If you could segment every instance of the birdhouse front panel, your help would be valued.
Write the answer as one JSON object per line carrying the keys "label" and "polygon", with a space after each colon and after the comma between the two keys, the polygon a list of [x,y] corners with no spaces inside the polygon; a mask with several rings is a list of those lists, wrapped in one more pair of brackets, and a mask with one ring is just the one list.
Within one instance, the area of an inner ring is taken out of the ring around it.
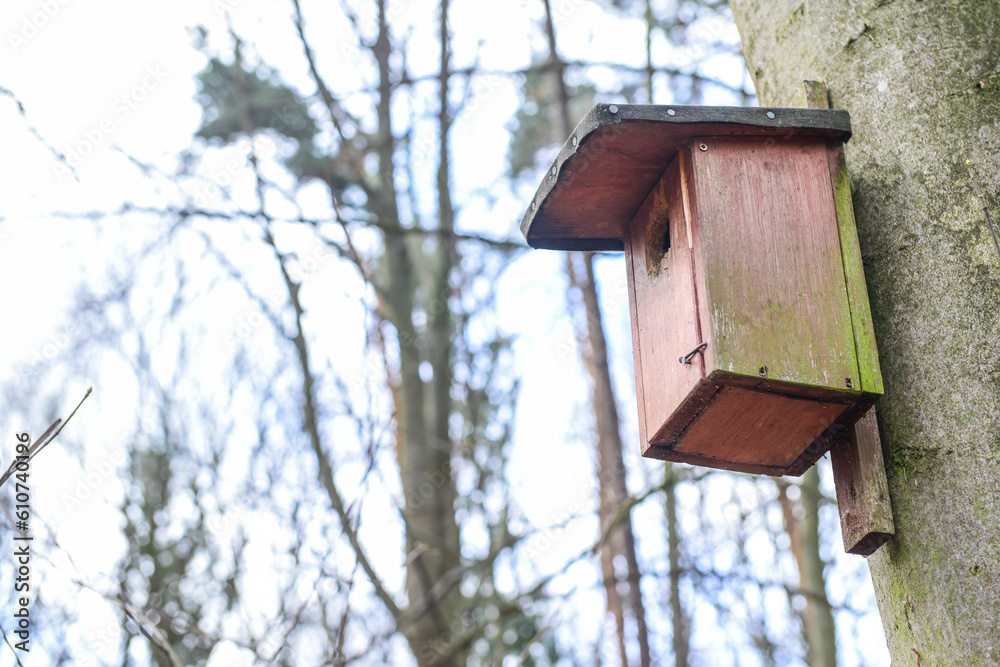
{"label": "birdhouse front panel", "polygon": [[623,249],[626,253],[641,444],[645,456],[768,475],[801,474],[842,437],[882,390],[842,148],[851,131],[846,111],[599,105],[579,124],[537,193],[521,227],[531,246],[565,249]]}
{"label": "birdhouse front panel", "polygon": [[704,137],[687,147],[693,168],[692,191],[693,232],[699,247],[699,270],[709,345],[705,353],[710,368],[752,377],[761,374],[764,367],[768,378],[833,389],[860,389],[851,317],[825,141],[812,136],[768,142],[756,139]]}

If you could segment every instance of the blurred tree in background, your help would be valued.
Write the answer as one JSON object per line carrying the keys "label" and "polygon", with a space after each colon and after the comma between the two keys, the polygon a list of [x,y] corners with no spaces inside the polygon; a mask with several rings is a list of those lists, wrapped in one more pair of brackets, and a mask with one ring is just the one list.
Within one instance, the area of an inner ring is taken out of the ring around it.
{"label": "blurred tree in background", "polygon": [[[129,260],[111,268],[105,285],[79,287],[73,362],[79,375],[115,372],[137,398],[117,512],[123,535],[115,578],[75,583],[120,619],[109,640],[67,642],[66,664],[221,665],[403,664],[436,665],[671,664],[837,665],[834,613],[840,625],[841,664],[865,664],[852,632],[871,599],[856,602],[852,591],[865,575],[854,561],[837,567],[837,603],[827,596],[822,577],[839,545],[836,516],[816,471],[799,481],[756,478],[638,459],[628,341],[618,336],[625,301],[609,287],[623,269],[615,256],[573,254],[550,279],[560,295],[547,303],[570,334],[552,355],[571,352],[566,379],[580,416],[562,431],[576,458],[593,461],[591,478],[572,480],[585,500],[546,522],[520,500],[513,450],[551,447],[528,431],[515,436],[523,369],[510,327],[501,320],[502,286],[526,259],[515,216],[573,125],[595,101],[743,104],[753,100],[725,2],[528,0],[516,6],[531,27],[529,52],[509,55],[508,70],[482,64],[483,38],[459,32],[477,5],[444,0],[412,7],[387,0],[344,1],[337,11],[350,39],[294,0],[288,7],[297,52],[274,64],[234,21],[228,35],[191,34],[206,63],[196,80],[203,118],[193,143],[172,171],[137,162],[160,196],[89,216]],[[603,31],[605,23],[644,45],[642,61],[620,59],[578,37]],[[487,142],[480,115],[504,95],[518,96],[499,141]],[[497,152],[485,188],[456,187],[472,153]],[[493,209],[514,213],[503,230],[478,223]],[[76,622],[69,618],[45,632],[62,633]]]}

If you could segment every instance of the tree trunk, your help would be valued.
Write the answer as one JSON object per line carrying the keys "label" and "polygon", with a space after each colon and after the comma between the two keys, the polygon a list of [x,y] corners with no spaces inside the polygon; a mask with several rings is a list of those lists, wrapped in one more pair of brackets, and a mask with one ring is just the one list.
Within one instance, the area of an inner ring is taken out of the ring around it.
{"label": "tree trunk", "polygon": [[[640,652],[639,664],[645,667],[651,664],[649,645],[640,585],[640,576],[630,515],[620,516],[629,499],[626,480],[619,418],[608,363],[607,348],[593,270],[593,253],[569,253],[567,257],[567,272],[572,286],[579,291],[582,298],[586,321],[577,328],[582,358],[591,378],[598,453],[598,483],[599,501],[598,514],[603,541],[600,556],[608,609],[615,616],[620,657],[623,667],[629,664],[626,648],[625,623],[626,611],[630,612],[636,624]],[[625,562],[627,593],[624,599],[619,589],[621,583],[613,561],[621,555]],[[577,259],[583,266],[575,265]]]}
{"label": "tree trunk", "polygon": [[688,621],[680,597],[680,581],[681,577],[680,560],[680,543],[678,527],[676,488],[678,481],[677,471],[672,462],[666,462],[664,483],[666,498],[666,508],[668,543],[669,585],[672,632],[672,648],[674,656],[674,667],[688,667],[688,658],[690,649]]}
{"label": "tree trunk", "polygon": [[[619,520],[619,514],[628,500],[619,417],[608,363],[607,346],[594,275],[592,253],[569,253],[566,259],[567,272],[571,285],[580,291],[587,321],[577,329],[582,358],[591,377],[598,453],[599,506],[598,511],[601,533],[604,539],[601,549],[601,565],[608,610],[615,616],[618,647],[622,667],[629,665],[626,647],[625,625],[626,607],[630,611],[636,626],[640,666],[647,667],[652,663],[640,583],[641,577],[638,565],[630,514]],[[545,9],[545,26],[555,75],[560,114],[561,136],[569,136],[573,129],[570,116],[570,99],[564,76],[565,66],[558,53],[551,1],[543,0]],[[627,596],[625,603],[618,589],[619,582],[614,566],[615,556],[623,556],[625,560]],[[581,272],[574,264],[578,258],[583,265]]]}
{"label": "tree trunk", "polygon": [[[798,504],[786,492],[792,485],[780,479],[776,480],[779,492],[779,497],[792,552],[795,558],[799,575],[799,588],[805,598],[806,607],[802,615],[803,633],[807,647],[807,663],[812,667],[837,667],[835,622],[827,595],[824,571],[826,564],[820,555],[819,511],[821,495],[818,471],[815,466],[804,474],[798,489],[800,493]],[[802,509],[801,520],[796,514],[797,507]]]}
{"label": "tree trunk", "polygon": [[999,0],[973,2],[864,0],[731,0],[748,63],[763,104],[788,106],[804,79],[826,82],[833,106],[850,110],[855,135],[846,147],[856,215],[886,390],[878,411],[897,535],[869,559],[890,652],[896,665],[1000,664],[1000,520],[1000,487],[995,474],[1000,458],[1000,253],[995,249],[984,204],[996,219],[1000,176],[1000,11]]}
{"label": "tree trunk", "polygon": [[[405,504],[403,511],[406,531],[407,568],[406,585],[411,610],[417,610],[402,628],[420,665],[432,663],[452,641],[459,600],[456,587],[441,592],[434,587],[460,564],[458,530],[454,510],[455,493],[450,464],[452,449],[448,431],[450,409],[452,315],[448,305],[448,282],[454,259],[454,243],[442,239],[433,267],[435,292],[423,309],[429,314],[429,361],[434,376],[426,383],[419,370],[425,360],[416,343],[419,334],[414,318],[420,277],[414,254],[400,222],[394,168],[395,139],[392,132],[391,38],[389,32],[387,0],[378,0],[378,37],[372,49],[379,70],[378,127],[379,186],[370,198],[370,206],[389,231],[385,236],[385,256],[391,321],[396,329],[399,348],[399,387],[394,390],[396,414],[396,444]],[[447,106],[449,39],[447,24],[448,2],[441,1],[441,61],[439,126],[442,145],[438,172],[440,228],[445,232],[452,231],[454,214],[450,196],[447,136],[451,121]],[[463,662],[460,654],[437,664],[457,665]]]}

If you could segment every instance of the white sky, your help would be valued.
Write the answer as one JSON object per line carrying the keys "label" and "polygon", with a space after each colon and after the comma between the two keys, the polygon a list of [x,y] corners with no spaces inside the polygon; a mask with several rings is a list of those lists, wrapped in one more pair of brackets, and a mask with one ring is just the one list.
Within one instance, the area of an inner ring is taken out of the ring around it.
{"label": "white sky", "polygon": [[[0,96],[0,281],[1,285],[0,369],[8,378],[15,368],[61,352],[74,332],[63,316],[78,279],[100,277],[122,252],[111,244],[130,237],[127,230],[97,235],[92,223],[48,218],[49,212],[115,211],[125,201],[156,204],[164,201],[119,151],[172,171],[177,154],[190,146],[201,117],[194,78],[206,60],[190,46],[189,27],[205,24],[217,45],[226,42],[223,9],[229,8],[236,29],[291,83],[311,91],[291,24],[289,2],[262,0],[178,0],[166,3],[107,0],[6,0],[0,21],[0,83],[23,102],[28,121],[49,145],[77,164],[77,179],[67,174],[47,147],[29,132],[11,97]],[[577,483],[559,486],[553,470],[564,480],[590,479],[592,465],[566,431],[589,394],[579,368],[572,329],[561,311],[565,288],[560,253],[526,252],[506,274],[498,312],[505,327],[520,336],[515,352],[523,380],[511,467],[520,471],[513,481],[515,496],[537,526],[557,524],[567,515],[593,507],[593,494]],[[99,386],[73,422],[77,433],[66,442],[87,443],[86,465],[66,464],[39,485],[35,511],[56,526],[61,542],[85,572],[111,572],[122,543],[114,521],[92,520],[120,499],[121,488],[106,464],[122,465],[121,439],[129,427],[129,387]],[[504,169],[505,133],[481,129],[503,127],[518,105],[511,82],[499,79],[482,89],[454,129],[455,198],[468,204],[459,223],[499,237],[513,235],[531,188],[489,206],[471,194],[490,185]],[[540,3],[521,0],[508,3],[458,3],[453,15],[456,63],[470,62],[477,48],[483,68],[510,69],[526,66],[529,47],[542,48],[531,26],[541,16]],[[584,0],[555,0],[560,36],[567,59],[600,59],[593,54],[614,53],[629,64],[642,65],[642,37],[635,24],[595,19],[599,10]],[[606,326],[612,344],[616,382],[624,398],[625,435],[636,441],[628,314],[621,296],[623,261],[611,258],[598,261]],[[330,36],[315,42],[337,88],[361,87],[355,54],[347,41],[351,27],[337,17],[334,3],[304,2],[311,28]],[[592,539],[594,526],[579,522],[545,553],[539,569],[555,568]],[[415,31],[415,45],[427,42],[426,57],[408,63],[414,73],[433,73],[438,65],[433,30]],[[96,470],[101,477],[84,510],[67,508],[61,492],[84,483]],[[360,331],[330,324],[329,348],[358,349]],[[880,627],[861,639],[870,664],[888,664]],[[115,622],[106,610],[87,620],[91,637],[103,637]],[[419,16],[435,17],[434,2],[396,3],[395,8]],[[6,444],[17,430],[42,426],[2,423],[0,436]],[[66,412],[87,387],[65,387]],[[382,565],[388,573],[399,563],[395,553],[386,548]],[[234,655],[219,654],[211,665],[236,664]],[[357,367],[344,372],[365,375],[363,358],[355,356]],[[735,36],[734,28],[710,25],[707,29]],[[719,94],[709,90],[706,103],[724,103]],[[629,460],[639,470],[638,451],[629,450]],[[234,323],[248,313],[228,313]],[[0,666],[12,663],[0,650]],[[568,393],[566,377],[576,378]],[[743,75],[728,73],[735,84]]]}

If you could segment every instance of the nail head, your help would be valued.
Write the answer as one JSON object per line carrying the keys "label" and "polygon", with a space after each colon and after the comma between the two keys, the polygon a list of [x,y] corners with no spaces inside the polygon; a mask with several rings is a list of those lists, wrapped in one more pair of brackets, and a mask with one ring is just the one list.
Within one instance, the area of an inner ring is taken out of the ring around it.
{"label": "nail head", "polygon": [[608,107],[609,112],[613,114],[619,113],[618,112],[618,107],[613,104]]}
{"label": "nail head", "polygon": [[675,114],[675,110],[671,109],[669,109],[668,108],[667,113],[670,116],[674,116]]}
{"label": "nail head", "polygon": [[775,116],[774,112],[770,111],[769,110],[766,114],[766,115],[769,119],[773,119],[776,117]]}

